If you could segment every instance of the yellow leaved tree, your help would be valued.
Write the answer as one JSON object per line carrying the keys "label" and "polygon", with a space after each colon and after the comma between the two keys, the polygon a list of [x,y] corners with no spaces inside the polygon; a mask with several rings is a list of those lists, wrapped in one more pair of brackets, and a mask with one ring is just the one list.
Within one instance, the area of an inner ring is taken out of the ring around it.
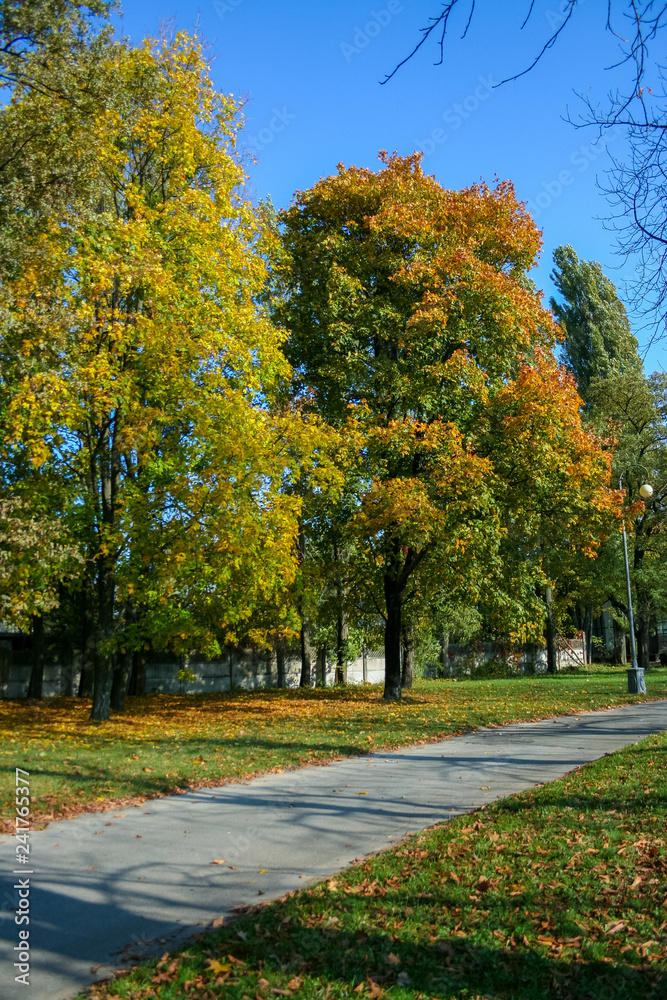
{"label": "yellow leaved tree", "polygon": [[97,69],[96,100],[62,105],[47,90],[17,91],[6,113],[15,125],[29,121],[37,132],[59,130],[67,141],[73,174],[85,163],[85,183],[51,214],[43,201],[36,224],[26,230],[20,273],[7,274],[2,283],[5,357],[13,359],[3,387],[12,386],[5,413],[7,440],[41,473],[67,484],[64,517],[83,547],[90,578],[97,641],[92,720],[108,719],[114,668],[121,670],[122,652],[150,640],[180,650],[217,650],[219,643],[247,636],[260,641],[268,629],[262,609],[272,608],[270,628],[290,632],[289,604],[282,600],[297,568],[294,541],[301,500],[284,485],[301,472],[313,449],[315,423],[292,412],[277,412],[272,399],[290,370],[280,347],[282,337],[259,306],[271,241],[241,193],[244,175],[234,150],[239,121],[239,103],[213,90],[203,49],[195,38],[179,34],[172,43],[147,43],[135,50],[121,44],[108,45]]}

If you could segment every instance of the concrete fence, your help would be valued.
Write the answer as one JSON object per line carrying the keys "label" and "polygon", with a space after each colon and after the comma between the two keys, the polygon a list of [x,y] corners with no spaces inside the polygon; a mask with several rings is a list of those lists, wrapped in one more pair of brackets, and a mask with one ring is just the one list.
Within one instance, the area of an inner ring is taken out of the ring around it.
{"label": "concrete fence", "polygon": [[[444,676],[448,677],[471,676],[478,672],[490,671],[495,664],[499,670],[522,675],[543,673],[547,671],[547,652],[545,647],[534,645],[527,645],[518,647],[496,642],[474,642],[466,645],[449,644],[447,663],[427,664],[424,673],[425,677]],[[557,670],[585,666],[584,639],[568,639],[559,635],[557,643]]]}
{"label": "concrete fence", "polygon": [[[151,653],[145,663],[145,693],[198,693],[228,691],[234,689],[254,690],[278,685],[278,665],[275,653],[258,650],[230,650],[214,660],[199,657],[183,658],[165,653]],[[546,650],[541,647],[512,648],[502,644],[481,642],[465,646],[449,645],[447,663],[429,663],[424,670],[424,677],[457,677],[482,673],[495,665],[520,675],[546,672]],[[30,648],[13,649],[11,640],[0,639],[0,698],[26,698],[31,668]],[[74,696],[79,688],[80,662],[61,656],[48,658],[45,666],[43,691],[45,696]],[[381,683],[384,679],[384,651],[369,650],[347,665],[348,684]],[[561,640],[558,655],[560,669],[584,664],[583,640]],[[335,680],[335,664],[331,657],[320,655],[313,662],[311,682],[320,686],[331,686]],[[301,666],[299,653],[291,650],[284,657],[284,685],[289,688],[299,687]]]}

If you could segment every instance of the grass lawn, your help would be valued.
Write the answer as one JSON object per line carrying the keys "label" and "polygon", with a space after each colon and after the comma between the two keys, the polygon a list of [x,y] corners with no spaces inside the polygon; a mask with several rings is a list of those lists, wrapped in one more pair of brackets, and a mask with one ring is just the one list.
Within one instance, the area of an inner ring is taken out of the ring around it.
{"label": "grass lawn", "polygon": [[[481,726],[573,713],[643,700],[627,694],[626,670],[607,668],[584,673],[506,679],[418,681],[399,705],[383,703],[380,686],[249,692],[197,695],[154,695],[128,699],[126,710],[102,725],[89,724],[89,700],[58,698],[36,703],[0,700],[0,832],[14,830],[15,767],[30,771],[33,824],[147,797],[266,772],[439,738]],[[649,698],[667,698],[667,668],[655,668],[648,675]]]}
{"label": "grass lawn", "polygon": [[329,880],[275,902],[251,908],[227,927],[197,937],[185,948],[91,991],[94,998],[224,1000],[269,1000],[292,996],[297,1000],[337,1000],[341,998],[408,1000],[483,998],[494,1000],[661,1000],[667,997],[667,733],[595,762],[547,786],[516,795],[418,835]]}

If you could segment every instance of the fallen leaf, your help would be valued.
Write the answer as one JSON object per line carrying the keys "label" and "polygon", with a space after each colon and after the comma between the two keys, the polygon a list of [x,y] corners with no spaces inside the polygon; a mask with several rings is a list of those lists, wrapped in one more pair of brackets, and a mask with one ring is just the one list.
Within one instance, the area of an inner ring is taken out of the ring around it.
{"label": "fallen leaf", "polygon": [[207,961],[208,968],[216,976],[223,973],[229,973],[232,967],[230,962],[222,963],[215,959],[209,958]]}
{"label": "fallen leaf", "polygon": [[[359,791],[354,794],[358,795],[366,795],[369,793],[366,791]],[[361,984],[361,985],[363,989],[363,984]]]}
{"label": "fallen leaf", "polygon": [[391,952],[386,956],[385,961],[391,965],[396,966],[401,964],[401,960],[399,956],[392,952]]}
{"label": "fallen leaf", "polygon": [[621,931],[625,928],[625,921],[621,920],[612,923],[606,928],[606,932],[610,935],[616,934]]}
{"label": "fallen leaf", "polygon": [[293,990],[298,989],[302,984],[303,981],[301,977],[295,976],[286,984],[286,989]]}
{"label": "fallen leaf", "polygon": [[226,864],[226,860],[224,859],[214,859],[211,863],[220,865],[222,864]]}

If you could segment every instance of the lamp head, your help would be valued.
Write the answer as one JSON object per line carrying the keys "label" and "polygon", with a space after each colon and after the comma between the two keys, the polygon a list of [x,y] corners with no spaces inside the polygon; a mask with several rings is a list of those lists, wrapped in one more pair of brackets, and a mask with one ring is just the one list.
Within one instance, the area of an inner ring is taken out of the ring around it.
{"label": "lamp head", "polygon": [[653,487],[649,483],[645,483],[640,486],[639,491],[640,496],[645,500],[650,499],[653,495]]}

